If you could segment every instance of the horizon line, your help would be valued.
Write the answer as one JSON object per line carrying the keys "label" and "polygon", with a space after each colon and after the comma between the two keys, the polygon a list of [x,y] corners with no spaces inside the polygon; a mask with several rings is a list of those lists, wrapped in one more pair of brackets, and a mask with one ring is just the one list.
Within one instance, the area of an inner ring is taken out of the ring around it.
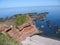
{"label": "horizon line", "polygon": [[[44,7],[46,6],[22,6],[19,8],[23,8],[30,7]],[[5,8],[0,8],[1,9],[7,9],[14,8],[18,8],[20,7],[7,7]],[[48,7],[54,6],[52,7],[56,6],[59,6],[60,8],[60,5],[50,5],[46,7]]]}

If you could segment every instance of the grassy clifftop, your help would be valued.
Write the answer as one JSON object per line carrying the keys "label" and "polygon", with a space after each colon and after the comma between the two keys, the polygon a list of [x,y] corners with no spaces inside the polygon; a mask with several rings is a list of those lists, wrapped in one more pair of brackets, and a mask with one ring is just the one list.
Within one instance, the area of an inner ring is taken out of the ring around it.
{"label": "grassy clifftop", "polygon": [[19,26],[23,24],[27,21],[28,21],[29,17],[28,15],[20,15],[16,17],[15,24],[17,26]]}
{"label": "grassy clifftop", "polygon": [[1,33],[0,34],[0,45],[21,45],[19,43],[7,35],[5,35]]}

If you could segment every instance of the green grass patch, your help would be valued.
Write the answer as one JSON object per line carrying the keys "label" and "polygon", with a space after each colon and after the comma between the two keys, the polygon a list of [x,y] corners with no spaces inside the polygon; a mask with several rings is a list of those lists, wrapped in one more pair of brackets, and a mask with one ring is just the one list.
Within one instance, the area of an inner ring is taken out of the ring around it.
{"label": "green grass patch", "polygon": [[0,34],[0,45],[20,45],[18,42],[7,35],[5,35],[1,33]]}
{"label": "green grass patch", "polygon": [[22,25],[23,24],[28,20],[28,16],[26,15],[20,15],[22,16],[17,16],[16,18],[15,25],[18,26]]}

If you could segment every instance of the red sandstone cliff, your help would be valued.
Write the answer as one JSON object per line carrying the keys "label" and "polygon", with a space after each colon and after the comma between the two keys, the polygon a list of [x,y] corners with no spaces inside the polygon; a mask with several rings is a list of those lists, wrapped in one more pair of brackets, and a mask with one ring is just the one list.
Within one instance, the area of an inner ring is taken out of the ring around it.
{"label": "red sandstone cliff", "polygon": [[8,25],[4,25],[4,23],[2,26],[0,25],[2,28],[0,28],[0,29],[4,34],[7,33],[13,38],[17,40],[17,41],[21,41],[27,39],[25,38],[33,35],[37,33],[40,33],[39,30],[37,30],[36,26],[32,24],[32,19],[30,17],[29,20],[25,23],[19,27],[19,29],[13,27],[11,28],[12,27],[6,28],[4,27]]}

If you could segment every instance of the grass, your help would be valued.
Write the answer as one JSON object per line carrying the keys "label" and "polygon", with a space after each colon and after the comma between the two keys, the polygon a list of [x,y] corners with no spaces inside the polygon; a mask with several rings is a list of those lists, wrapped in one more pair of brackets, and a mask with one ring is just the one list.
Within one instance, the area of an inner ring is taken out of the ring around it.
{"label": "grass", "polygon": [[18,43],[18,42],[7,35],[5,35],[1,33],[0,34],[0,45],[22,45]]}
{"label": "grass", "polygon": [[16,19],[15,24],[16,26],[20,26],[25,23],[28,19],[28,16],[26,15],[20,15],[22,16],[17,16]]}

